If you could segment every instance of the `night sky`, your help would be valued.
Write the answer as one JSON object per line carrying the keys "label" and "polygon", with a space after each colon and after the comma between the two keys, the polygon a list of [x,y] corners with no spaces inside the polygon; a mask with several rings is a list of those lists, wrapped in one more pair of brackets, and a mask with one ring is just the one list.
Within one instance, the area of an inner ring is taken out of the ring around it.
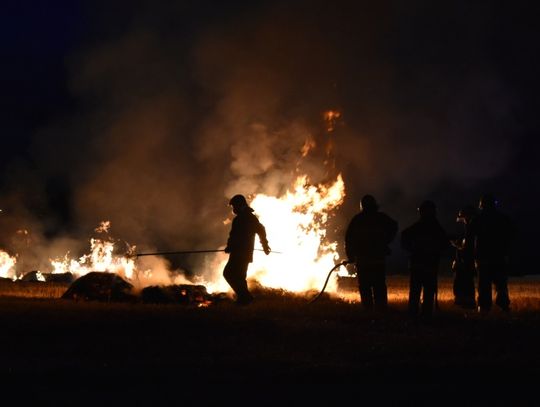
{"label": "night sky", "polygon": [[[539,162],[537,152],[540,36],[533,2],[409,1],[405,2],[289,1],[7,1],[3,2],[0,24],[2,99],[0,127],[3,148],[0,172],[1,243],[4,250],[17,251],[14,232],[23,227],[30,231],[40,255],[62,247],[85,249],[92,230],[102,220],[110,220],[114,234],[142,247],[167,250],[211,248],[223,245],[228,231],[222,220],[229,215],[228,200],[235,193],[283,194],[294,177],[300,150],[308,134],[318,145],[300,165],[314,183],[327,182],[341,172],[346,184],[346,201],[331,222],[332,233],[339,237],[366,192],[375,195],[385,212],[397,219],[402,230],[416,218],[416,207],[424,198],[436,201],[441,222],[449,232],[459,231],[454,214],[465,204],[475,204],[486,191],[498,196],[502,210],[515,219],[519,233],[515,264],[520,274],[537,273],[538,188]],[[322,112],[332,109],[342,112],[331,133],[326,129]],[[333,169],[324,165],[325,146],[332,142]]]}

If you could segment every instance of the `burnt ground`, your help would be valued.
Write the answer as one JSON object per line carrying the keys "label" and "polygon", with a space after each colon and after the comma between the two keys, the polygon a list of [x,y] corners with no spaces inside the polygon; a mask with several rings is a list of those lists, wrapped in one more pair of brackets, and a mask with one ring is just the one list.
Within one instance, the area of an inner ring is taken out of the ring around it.
{"label": "burnt ground", "polygon": [[225,300],[204,308],[186,306],[87,302],[65,300],[0,297],[0,377],[4,393],[9,391],[18,403],[74,405],[221,405],[290,405],[294,404],[331,405],[342,402],[383,405],[441,405],[464,406],[493,405],[537,405],[540,358],[540,312],[524,307],[507,315],[494,310],[488,317],[456,309],[450,301],[442,301],[433,321],[428,324],[413,323],[406,315],[404,300],[393,301],[386,314],[366,313],[358,305],[334,300],[326,296],[311,304],[304,298],[277,292],[262,292],[251,306],[241,307]]}

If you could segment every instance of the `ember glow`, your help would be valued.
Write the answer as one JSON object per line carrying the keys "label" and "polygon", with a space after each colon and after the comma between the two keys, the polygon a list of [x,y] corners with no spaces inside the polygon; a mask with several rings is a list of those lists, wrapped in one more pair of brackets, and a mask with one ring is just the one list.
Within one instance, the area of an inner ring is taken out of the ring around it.
{"label": "ember glow", "polygon": [[326,123],[326,128],[328,132],[330,132],[334,131],[337,122],[341,117],[341,112],[340,112],[336,110],[329,110],[325,112],[324,111],[323,117]]}
{"label": "ember glow", "polygon": [[[278,252],[267,255],[257,249],[254,253],[254,260],[248,270],[248,278],[254,279],[266,287],[283,289],[294,292],[301,292],[321,289],[330,269],[335,265],[339,258],[336,242],[326,242],[326,225],[332,211],[342,204],[345,194],[344,182],[339,174],[336,180],[326,185],[310,185],[307,176],[298,177],[292,189],[281,197],[275,197],[259,194],[255,196],[250,205],[266,228],[269,244],[272,250]],[[210,284],[210,290],[228,290],[223,280],[219,285]],[[330,279],[326,291],[336,291],[336,279]],[[225,258],[218,267],[222,270],[226,262]],[[260,243],[256,242],[256,248],[261,249]]]}

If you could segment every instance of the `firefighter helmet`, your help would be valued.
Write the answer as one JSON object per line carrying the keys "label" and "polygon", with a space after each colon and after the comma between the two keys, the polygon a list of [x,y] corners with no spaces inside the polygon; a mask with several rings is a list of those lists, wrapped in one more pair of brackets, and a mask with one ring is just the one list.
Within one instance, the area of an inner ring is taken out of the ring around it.
{"label": "firefighter helmet", "polygon": [[229,204],[230,205],[234,207],[241,207],[248,206],[246,199],[243,195],[239,194],[237,194],[230,199]]}
{"label": "firefighter helmet", "polygon": [[377,203],[375,198],[371,195],[367,194],[369,195],[364,195],[361,200],[361,207],[362,211],[377,211],[379,207]]}

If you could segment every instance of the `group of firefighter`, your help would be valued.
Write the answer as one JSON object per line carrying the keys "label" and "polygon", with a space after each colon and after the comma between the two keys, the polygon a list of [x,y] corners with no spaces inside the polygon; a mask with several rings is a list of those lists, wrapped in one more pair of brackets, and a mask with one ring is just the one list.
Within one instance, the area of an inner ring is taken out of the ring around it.
{"label": "group of firefighter", "polygon": [[[511,247],[515,231],[510,218],[499,210],[497,200],[491,195],[487,194],[481,197],[477,206],[469,205],[460,209],[456,220],[463,224],[463,234],[458,238],[452,238],[439,223],[435,202],[427,200],[418,206],[418,219],[411,225],[402,230],[400,237],[400,247],[409,253],[408,269],[410,277],[408,305],[408,311],[414,319],[428,320],[432,318],[437,295],[437,277],[441,258],[447,250],[453,248],[455,252],[452,268],[454,275],[453,291],[455,304],[464,308],[478,310],[481,314],[489,313],[493,304],[492,288],[495,289],[495,304],[504,312],[510,311],[510,301],[508,291],[508,266]],[[355,264],[361,303],[366,310],[385,311],[388,305],[388,295],[386,281],[386,259],[391,252],[389,247],[398,234],[398,222],[380,210],[378,203],[372,195],[364,195],[360,203],[360,211],[349,222],[344,237],[346,254],[349,262]],[[224,270],[224,277],[234,291],[238,304],[250,304],[254,299],[247,287],[246,277],[248,266],[252,259],[255,235],[258,235],[265,254],[271,253],[264,227],[259,221],[243,195],[236,195],[229,202],[235,214],[225,251],[229,254],[229,260]]]}

